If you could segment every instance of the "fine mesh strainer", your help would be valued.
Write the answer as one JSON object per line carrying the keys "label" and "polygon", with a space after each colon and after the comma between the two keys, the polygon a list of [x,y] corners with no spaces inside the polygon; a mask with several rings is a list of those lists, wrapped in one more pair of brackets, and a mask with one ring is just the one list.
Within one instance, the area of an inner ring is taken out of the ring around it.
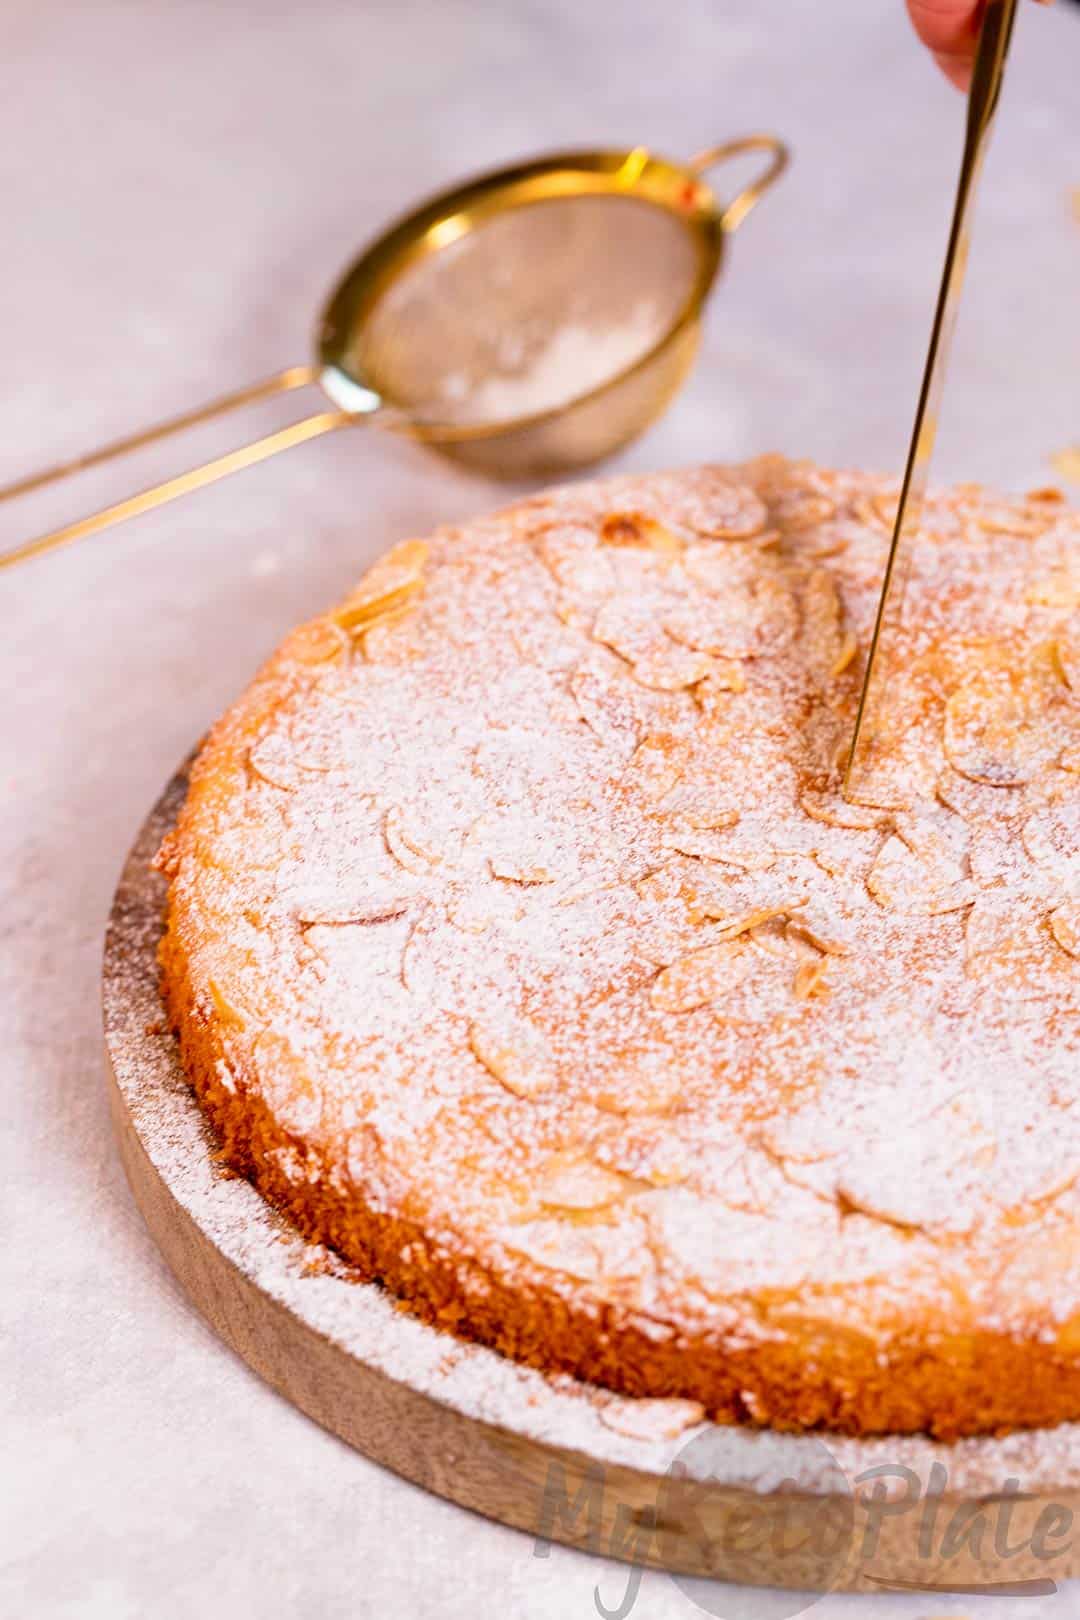
{"label": "fine mesh strainer", "polygon": [[[721,263],[726,239],[788,163],[784,143],[770,135],[752,135],[710,148],[683,165],[640,149],[563,153],[492,173],[439,196],[391,227],[349,269],[329,300],[318,331],[316,360],[0,489],[3,502],[253,401],[309,384],[319,383],[333,407],[1,555],[0,568],[88,536],[330,430],[360,421],[402,432],[492,476],[515,478],[563,472],[598,460],[642,431],[667,404],[694,357],[703,306]],[[722,160],[758,150],[769,155],[764,172],[724,207],[702,177]]]}

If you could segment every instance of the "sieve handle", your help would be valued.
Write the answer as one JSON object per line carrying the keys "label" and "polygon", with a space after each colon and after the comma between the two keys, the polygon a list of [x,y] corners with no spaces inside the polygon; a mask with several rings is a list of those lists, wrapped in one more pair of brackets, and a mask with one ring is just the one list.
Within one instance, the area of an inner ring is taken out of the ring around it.
{"label": "sieve handle", "polygon": [[734,231],[763,195],[787,168],[790,158],[789,148],[778,137],[764,133],[758,133],[719,144],[706,149],[690,160],[686,167],[692,174],[699,176],[729,158],[756,151],[770,153],[770,160],[763,172],[731,201],[721,213],[721,225],[725,231]]}
{"label": "sieve handle", "polygon": [[[0,555],[0,570],[45,554],[169,502],[303,442],[358,419],[352,412],[334,410],[315,414],[76,521],[22,543]],[[0,502],[36,490],[217,417],[244,405],[318,381],[318,373],[314,367],[294,367],[172,418],[0,488]]]}

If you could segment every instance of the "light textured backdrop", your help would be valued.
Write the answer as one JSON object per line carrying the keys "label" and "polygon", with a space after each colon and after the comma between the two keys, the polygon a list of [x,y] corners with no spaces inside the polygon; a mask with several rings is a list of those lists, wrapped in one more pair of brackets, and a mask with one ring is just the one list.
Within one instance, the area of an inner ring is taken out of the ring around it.
{"label": "light textured backdrop", "polygon": [[[0,20],[3,393],[0,480],[303,358],[321,295],[359,243],[410,200],[476,168],[565,143],[647,142],[677,154],[756,127],[774,127],[794,144],[795,168],[736,239],[697,372],[664,423],[622,458],[633,469],[775,448],[844,463],[897,469],[905,449],[958,156],[962,107],[910,40],[899,0],[630,0],[353,0],[8,0]],[[442,1616],[585,1617],[623,1592],[623,1571],[564,1550],[540,1562],[523,1536],[479,1521],[382,1472],[292,1412],[219,1344],[186,1306],[143,1230],[116,1163],[105,1110],[98,1022],[99,944],[115,876],[132,833],[175,764],[291,623],[335,597],[377,551],[406,534],[493,504],[499,493],[406,447],[355,434],[315,444],[74,551],[0,578],[0,1294],[3,1310],[0,1440],[0,1614],[75,1620],[172,1620],[194,1615]],[[938,464],[940,474],[1022,485],[1047,479],[1046,453],[1080,437],[1080,227],[1068,199],[1080,182],[1080,11],[1025,8],[984,193]],[[288,416],[284,403],[0,513],[0,544],[103,501]],[[843,1618],[969,1613],[971,1599],[828,1599],[815,1613]],[[664,1576],[647,1578],[636,1611],[645,1620],[691,1617],[695,1610]],[[1072,1613],[1077,1598],[993,1603],[998,1620]]]}

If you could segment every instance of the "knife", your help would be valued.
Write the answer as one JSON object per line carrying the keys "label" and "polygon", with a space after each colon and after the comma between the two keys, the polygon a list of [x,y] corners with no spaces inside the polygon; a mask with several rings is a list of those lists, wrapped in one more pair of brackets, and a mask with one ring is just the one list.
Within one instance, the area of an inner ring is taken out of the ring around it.
{"label": "knife", "polygon": [[897,647],[912,545],[919,526],[937,428],[938,411],[967,261],[970,216],[988,138],[1000,92],[1018,0],[986,0],[968,99],[966,133],[952,221],[923,379],[844,780],[844,792],[850,799],[873,793],[874,774],[881,756],[898,669]]}

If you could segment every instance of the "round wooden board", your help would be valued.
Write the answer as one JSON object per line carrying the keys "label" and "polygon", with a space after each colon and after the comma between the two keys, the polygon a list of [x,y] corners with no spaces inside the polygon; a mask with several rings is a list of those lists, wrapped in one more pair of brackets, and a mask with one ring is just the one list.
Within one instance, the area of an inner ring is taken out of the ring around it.
{"label": "round wooden board", "polygon": [[137,1202],[162,1252],[198,1309],[229,1345],[297,1407],[368,1456],[444,1497],[536,1536],[694,1576],[795,1589],[774,1613],[794,1615],[819,1591],[841,1588],[958,1591],[1047,1590],[1047,1583],[1080,1572],[1080,1536],[1072,1517],[1080,1508],[1080,1426],[944,1445],[918,1437],[871,1439],[782,1435],[703,1423],[688,1402],[633,1401],[518,1365],[483,1347],[463,1344],[402,1312],[379,1286],[359,1281],[334,1255],[305,1243],[247,1182],[222,1168],[163,1021],[156,968],[165,884],[149,864],[182,801],[186,777],[180,772],[156,804],[127,860],[114,901],[104,949],[104,1014],[113,1114],[123,1162]]}

